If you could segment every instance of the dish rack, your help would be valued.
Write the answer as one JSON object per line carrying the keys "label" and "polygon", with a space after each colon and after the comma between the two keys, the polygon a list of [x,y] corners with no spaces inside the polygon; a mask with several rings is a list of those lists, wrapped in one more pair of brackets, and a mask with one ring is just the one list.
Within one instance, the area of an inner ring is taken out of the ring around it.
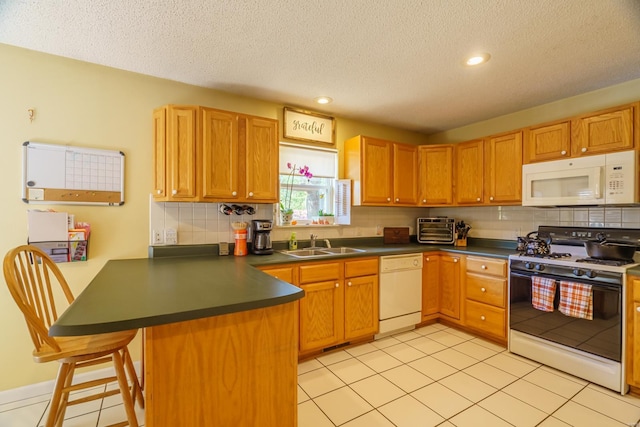
{"label": "dish rack", "polygon": [[434,218],[417,218],[417,241],[420,243],[445,244],[453,244],[455,241],[455,218],[438,217]]}

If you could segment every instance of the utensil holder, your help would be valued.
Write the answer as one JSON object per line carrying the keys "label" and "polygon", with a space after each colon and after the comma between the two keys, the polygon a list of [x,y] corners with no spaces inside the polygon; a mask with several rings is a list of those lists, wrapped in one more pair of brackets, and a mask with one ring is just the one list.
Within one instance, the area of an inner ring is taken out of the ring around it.
{"label": "utensil holder", "polygon": [[460,238],[455,240],[454,245],[455,246],[461,246],[466,247],[467,245],[467,239],[466,237],[464,238]]}

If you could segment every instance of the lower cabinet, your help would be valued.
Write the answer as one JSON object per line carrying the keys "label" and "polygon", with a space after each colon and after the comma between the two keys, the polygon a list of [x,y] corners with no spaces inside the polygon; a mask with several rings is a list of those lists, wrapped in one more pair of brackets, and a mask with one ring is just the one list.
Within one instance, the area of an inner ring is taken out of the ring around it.
{"label": "lower cabinet", "polygon": [[626,366],[626,382],[631,386],[640,389],[640,277],[634,276],[627,276],[627,309],[626,354],[627,365]]}
{"label": "lower cabinet", "polygon": [[437,318],[440,311],[440,263],[441,255],[437,253],[424,253],[423,258],[422,283],[422,320],[424,321]]}
{"label": "lower cabinet", "polygon": [[264,272],[301,287],[305,291],[305,295],[299,302],[299,349],[302,356],[306,354],[345,343],[351,340],[375,335],[378,331],[379,290],[378,285],[378,257],[326,262],[317,262],[260,268]]}
{"label": "lower cabinet", "polygon": [[450,319],[459,321],[461,312],[461,299],[460,266],[461,257],[447,254],[442,254],[440,258],[440,313]]}
{"label": "lower cabinet", "polygon": [[507,265],[505,260],[467,256],[466,260],[465,283],[465,325],[483,335],[500,340],[506,340],[507,329],[506,324]]}

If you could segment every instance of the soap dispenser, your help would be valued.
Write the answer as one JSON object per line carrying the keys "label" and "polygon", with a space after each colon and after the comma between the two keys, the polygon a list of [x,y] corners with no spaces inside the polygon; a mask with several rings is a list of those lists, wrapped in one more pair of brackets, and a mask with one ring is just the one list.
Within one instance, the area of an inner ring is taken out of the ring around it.
{"label": "soap dispenser", "polygon": [[296,233],[294,232],[292,232],[290,237],[289,244],[289,250],[296,250],[297,248],[298,242],[297,244]]}

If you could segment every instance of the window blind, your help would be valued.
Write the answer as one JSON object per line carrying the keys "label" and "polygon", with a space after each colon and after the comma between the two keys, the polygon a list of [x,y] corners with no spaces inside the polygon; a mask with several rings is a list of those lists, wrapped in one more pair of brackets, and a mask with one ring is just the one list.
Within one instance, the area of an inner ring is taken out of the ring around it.
{"label": "window blind", "polygon": [[307,166],[314,177],[333,178],[337,177],[337,150],[316,149],[312,148],[286,144],[280,144],[279,153],[279,174],[287,174],[292,171],[287,167],[288,163],[297,167]]}

